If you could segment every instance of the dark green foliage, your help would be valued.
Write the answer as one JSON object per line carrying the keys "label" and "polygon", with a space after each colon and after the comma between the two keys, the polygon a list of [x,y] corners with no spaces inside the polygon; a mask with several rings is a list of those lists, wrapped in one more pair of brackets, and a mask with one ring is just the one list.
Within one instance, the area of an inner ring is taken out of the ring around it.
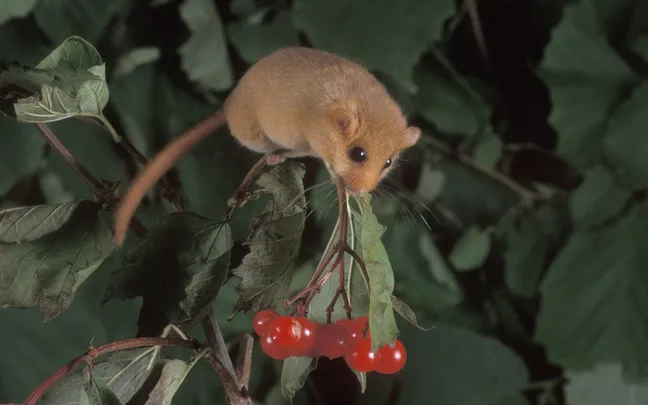
{"label": "dark green foliage", "polygon": [[[143,163],[132,148],[148,159],[172,139],[222,106],[225,97],[248,66],[281,46],[306,45],[342,54],[368,67],[384,82],[412,121],[423,129],[423,138],[370,200],[353,200],[348,242],[366,263],[369,281],[347,256],[345,281],[355,316],[369,315],[375,347],[401,339],[409,353],[404,371],[392,377],[350,372],[344,364],[306,358],[289,359],[276,367],[255,345],[250,392],[256,404],[308,403],[500,405],[578,405],[639,404],[648,401],[648,277],[646,271],[648,157],[648,2],[636,0],[514,1],[338,0],[145,0],[3,0],[0,9],[0,346],[0,402],[21,403],[49,374],[88,348],[159,330],[171,322],[188,325],[190,335],[205,340],[191,326],[212,309],[227,340],[251,331],[251,314],[264,307],[285,311],[284,302],[305,286],[332,235],[337,206],[328,177],[319,163],[289,161],[265,172],[255,183],[252,198],[227,221],[222,220],[230,196],[258,156],[237,144],[223,127],[180,160],[161,188],[153,189],[137,212],[137,221],[124,247],[116,249],[111,240],[112,208]],[[202,358],[144,348],[107,354],[74,369],[44,394],[39,404],[225,404],[223,389]],[[322,323],[341,276],[336,271],[310,303],[308,317]],[[481,53],[466,9],[477,2],[488,55]],[[74,159],[76,167],[42,136],[48,127]],[[182,192],[185,211],[171,213],[167,188]],[[345,318],[342,300],[337,300],[332,319]]]}

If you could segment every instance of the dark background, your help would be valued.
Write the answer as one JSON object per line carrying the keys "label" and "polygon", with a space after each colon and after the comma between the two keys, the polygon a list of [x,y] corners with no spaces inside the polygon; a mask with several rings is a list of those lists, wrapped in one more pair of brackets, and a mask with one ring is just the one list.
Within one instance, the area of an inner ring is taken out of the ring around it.
{"label": "dark background", "polygon": [[[369,376],[365,395],[342,361],[321,361],[294,402],[316,404],[550,404],[593,405],[648,400],[640,381],[648,369],[648,310],[645,242],[648,229],[646,213],[648,92],[645,81],[648,57],[648,6],[638,0],[504,0],[476,1],[482,50],[464,4],[447,0],[234,0],[139,1],[135,0],[4,0],[0,7],[0,60],[35,65],[69,35],[79,35],[95,45],[105,61],[111,100],[104,112],[115,128],[147,156],[216,109],[251,63],[281,46],[302,45],[333,51],[364,64],[383,81],[424,135],[376,197],[377,212],[388,229],[383,239],[394,268],[397,295],[415,310],[422,326],[436,326],[426,333],[398,320],[410,358],[404,370],[395,376]],[[46,376],[88,347],[134,336],[142,299],[100,302],[121,252],[108,259],[79,289],[68,311],[46,323],[37,308],[0,310],[0,401],[21,402]],[[33,126],[0,116],[0,202],[3,208],[90,198],[92,191],[42,139]],[[172,174],[187,198],[189,210],[214,219],[221,215],[229,196],[256,158],[221,130],[181,160]],[[79,161],[101,180],[127,182],[140,167],[99,129],[69,118],[50,127]],[[306,263],[323,251],[335,213],[328,190],[309,196],[317,215],[310,216],[299,257]],[[282,404],[279,367],[256,348],[250,394],[259,404]],[[220,385],[206,363],[191,371],[173,403],[224,403]],[[235,277],[221,291],[214,305],[227,339],[251,330],[249,312],[225,322],[237,298]],[[165,212],[160,197],[147,200],[139,216],[148,226]],[[247,235],[254,209],[232,222],[239,243]],[[306,187],[323,180],[326,176],[318,162],[307,161]],[[296,291],[309,277],[307,264],[293,279]]]}

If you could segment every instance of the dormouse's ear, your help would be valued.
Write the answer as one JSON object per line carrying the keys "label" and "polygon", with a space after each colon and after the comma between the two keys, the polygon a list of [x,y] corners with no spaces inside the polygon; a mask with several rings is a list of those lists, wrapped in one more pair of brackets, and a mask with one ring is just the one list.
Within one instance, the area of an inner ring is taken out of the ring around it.
{"label": "dormouse's ear", "polygon": [[413,126],[411,126],[406,129],[404,138],[404,142],[403,142],[405,147],[410,147],[416,144],[420,138],[421,134],[421,130],[417,127]]}
{"label": "dormouse's ear", "polygon": [[359,124],[358,118],[356,113],[354,109],[346,107],[336,107],[332,109],[330,114],[331,118],[336,126],[339,128],[342,133],[348,136],[354,135],[358,128]]}

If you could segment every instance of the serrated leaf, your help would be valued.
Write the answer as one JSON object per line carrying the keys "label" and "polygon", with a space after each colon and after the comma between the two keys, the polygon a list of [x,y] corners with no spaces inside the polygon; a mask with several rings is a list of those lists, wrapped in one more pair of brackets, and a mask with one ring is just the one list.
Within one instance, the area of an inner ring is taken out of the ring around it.
{"label": "serrated leaf", "polygon": [[105,80],[105,67],[98,52],[90,43],[79,37],[70,37],[63,42],[33,69],[22,67],[22,72],[14,70],[2,72],[2,79],[10,83],[18,85],[30,91],[36,91],[33,95],[18,100],[14,105],[15,113],[19,121],[30,123],[56,121],[80,114],[99,115],[108,102],[109,94],[108,87]]}
{"label": "serrated leaf", "polygon": [[385,229],[378,221],[372,211],[370,203],[371,199],[369,195],[367,198],[357,199],[361,214],[360,224],[356,230],[359,240],[361,256],[366,265],[369,278],[370,289],[369,294],[369,325],[372,347],[376,350],[395,341],[398,335],[398,329],[394,315],[391,298],[394,287],[394,274],[386,251],[381,239]]}
{"label": "serrated leaf", "polygon": [[175,395],[192,367],[188,364],[183,361],[175,359],[165,361],[160,377],[155,386],[149,394],[148,399],[144,405],[170,405]]}
{"label": "serrated leaf", "polygon": [[[557,152],[579,166],[588,168],[599,159],[601,152],[601,142],[604,137],[607,118],[623,97],[627,86],[631,84],[635,78],[633,73],[623,60],[610,45],[609,18],[613,18],[617,14],[600,9],[605,3],[592,0],[583,0],[565,7],[562,19],[551,35],[551,40],[545,50],[543,59],[538,72],[549,86],[551,99],[553,105],[549,120],[558,132],[559,138]],[[622,2],[617,2],[613,7]]]}
{"label": "serrated leaf", "polygon": [[245,61],[249,63],[253,63],[276,50],[285,47],[299,45],[299,40],[298,33],[293,24],[290,14],[286,11],[280,11],[271,23],[265,24],[246,22],[237,22],[231,23],[228,27],[229,37]]}
{"label": "serrated leaf", "polygon": [[625,405],[632,405],[644,403],[648,403],[648,384],[646,381],[636,382],[629,382],[624,378],[621,364],[614,363],[612,364],[601,364],[597,365],[591,370],[580,372],[567,372],[568,383],[565,388],[566,401],[571,404],[606,405],[612,404]]}
{"label": "serrated leaf", "polygon": [[604,143],[604,152],[607,162],[613,166],[617,176],[637,189],[644,189],[648,184],[648,165],[644,156],[641,152],[647,145],[644,134],[640,129],[648,124],[645,112],[648,107],[648,81],[644,81],[636,87],[631,97],[620,106],[610,118],[607,128],[607,133]]}
{"label": "serrated leaf", "polygon": [[[45,314],[48,320],[57,316],[69,306],[77,289],[99,266],[113,252],[112,235],[100,215],[101,205],[89,201],[78,204],[70,216],[57,222],[58,230],[50,227],[45,235],[45,226],[42,232],[44,236],[37,239],[19,243],[0,242],[0,306],[22,308],[39,307]],[[24,224],[34,221],[26,215],[38,215],[42,210],[25,210]],[[27,236],[23,231],[8,234],[14,238]]]}
{"label": "serrated leaf", "polygon": [[316,368],[317,364],[317,360],[309,357],[289,357],[283,361],[281,377],[281,391],[284,398],[292,404],[294,395],[304,386],[308,374]]}
{"label": "serrated leaf", "polygon": [[221,19],[215,6],[211,0],[185,0],[180,7],[180,14],[191,33],[191,37],[179,48],[182,68],[188,76],[190,80],[209,90],[223,91],[233,84],[233,74],[227,49],[224,30]]}
{"label": "serrated leaf", "polygon": [[[403,0],[395,8],[390,0],[359,0],[351,2],[340,0],[324,2],[317,0],[296,0],[293,5],[294,26],[306,33],[314,47],[337,53],[357,60],[370,69],[376,69],[390,75],[410,91],[415,91],[417,87],[412,77],[414,67],[432,42],[441,39],[443,23],[456,12],[453,0],[433,1]],[[390,30],[385,30],[384,26],[389,26]]]}
{"label": "serrated leaf", "polygon": [[[189,322],[210,304],[219,291],[226,278],[233,241],[228,223],[211,221],[191,213],[183,212],[169,215],[157,226],[151,229],[145,237],[141,238],[124,258],[119,268],[112,272],[112,277],[103,302],[116,298],[126,299],[138,296],[155,301],[157,306],[164,309],[171,322]],[[165,296],[161,301],[160,296]]]}
{"label": "serrated leaf", "polygon": [[566,207],[560,204],[553,205],[547,204],[531,214],[524,212],[515,216],[515,224],[502,224],[506,248],[504,255],[505,265],[504,274],[506,286],[516,294],[530,298],[536,296],[539,283],[548,261],[558,248],[563,244],[569,233],[570,229],[569,217]]}
{"label": "serrated leaf", "polygon": [[8,117],[0,116],[0,197],[8,192],[17,181],[34,172],[43,164],[43,157],[45,142],[43,138],[38,132],[36,128],[18,123],[15,119]]}
{"label": "serrated leaf", "polygon": [[5,22],[14,18],[22,18],[27,16],[34,8],[39,0],[3,0],[2,10],[0,8],[0,24],[4,24]]}
{"label": "serrated leaf", "polygon": [[[150,365],[155,364],[158,357],[152,348],[125,350],[112,353],[93,361],[93,375],[96,381],[100,382],[115,394],[120,403],[125,404],[133,397],[144,384],[153,369]],[[38,404],[55,404],[80,405],[79,391],[86,382],[87,366],[76,369],[60,379],[51,389],[45,392]]]}
{"label": "serrated leaf", "polygon": [[6,210],[0,212],[0,243],[16,243],[33,241],[59,230],[66,224],[77,211],[92,211],[98,208],[95,202],[87,200],[80,201],[73,201],[60,204],[39,205],[26,207],[19,207]]}
{"label": "serrated leaf", "polygon": [[113,19],[130,7],[130,0],[114,0],[103,2],[98,2],[91,0],[58,0],[56,1],[40,1],[34,11],[34,17],[38,25],[52,43],[58,43],[73,35],[77,35],[84,38],[93,43],[100,41]]}
{"label": "serrated leaf", "polygon": [[582,371],[602,362],[620,362],[623,366],[624,374],[630,378],[644,377],[648,368],[648,353],[642,350],[648,343],[648,330],[636,326],[648,324],[648,316],[644,308],[648,307],[648,279],[644,270],[648,256],[644,244],[648,231],[648,203],[642,202],[631,208],[623,217],[601,229],[574,232],[563,249],[551,265],[540,287],[541,303],[537,324],[535,339],[546,347],[548,360],[574,371]]}
{"label": "serrated leaf", "polygon": [[464,271],[475,270],[482,266],[487,258],[491,248],[491,239],[490,234],[487,230],[481,229],[475,226],[473,226],[466,230],[455,244],[449,255],[449,260],[456,269],[460,271]]}
{"label": "serrated leaf", "polygon": [[99,380],[97,380],[91,375],[86,384],[81,388],[80,393],[79,405],[122,405],[116,396],[104,383]]}
{"label": "serrated leaf", "polygon": [[288,295],[297,256],[300,250],[302,234],[305,226],[305,199],[302,180],[305,169],[297,163],[288,161],[259,176],[257,183],[263,192],[271,194],[273,198],[267,205],[263,213],[255,218],[251,232],[244,245],[250,247],[250,251],[243,259],[241,264],[231,272],[242,280],[237,289],[240,293],[240,297],[234,309],[232,316],[241,311],[275,308],[283,304]]}
{"label": "serrated leaf", "polygon": [[430,398],[429,403],[464,405],[478,404],[483,405],[529,405],[521,391],[528,382],[528,372],[523,361],[510,349],[492,337],[486,337],[466,329],[441,324],[429,332],[421,332],[408,325],[403,326],[403,335],[399,338],[407,349],[407,361],[404,367],[399,373],[402,384],[398,403],[405,404],[421,403],[421,398]]}
{"label": "serrated leaf", "polygon": [[571,214],[576,227],[580,227],[585,228],[599,225],[621,213],[628,201],[632,196],[631,191],[623,188],[618,185],[613,177],[605,167],[599,165],[590,169],[585,175],[584,182],[570,196],[569,202]]}
{"label": "serrated leaf", "polygon": [[440,51],[433,52],[435,58],[433,62],[429,62],[425,67],[419,66],[414,73],[414,81],[419,90],[412,98],[412,103],[426,119],[443,133],[449,135],[468,137],[472,137],[482,132],[490,118],[492,108],[487,99],[474,88],[465,78],[455,71],[451,64]]}

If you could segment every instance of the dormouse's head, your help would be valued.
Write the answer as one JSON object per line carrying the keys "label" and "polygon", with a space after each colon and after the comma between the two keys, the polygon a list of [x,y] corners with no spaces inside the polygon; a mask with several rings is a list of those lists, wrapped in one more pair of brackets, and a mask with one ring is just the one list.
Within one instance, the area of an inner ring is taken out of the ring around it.
{"label": "dormouse's head", "polygon": [[328,112],[326,129],[328,134],[322,138],[329,144],[322,148],[322,156],[331,166],[334,173],[341,177],[348,191],[353,193],[370,192],[374,190],[385,176],[393,169],[401,151],[416,144],[420,137],[421,132],[419,128],[407,125],[407,121],[399,108],[392,103],[362,109],[353,103],[347,103],[339,105],[334,105]]}

